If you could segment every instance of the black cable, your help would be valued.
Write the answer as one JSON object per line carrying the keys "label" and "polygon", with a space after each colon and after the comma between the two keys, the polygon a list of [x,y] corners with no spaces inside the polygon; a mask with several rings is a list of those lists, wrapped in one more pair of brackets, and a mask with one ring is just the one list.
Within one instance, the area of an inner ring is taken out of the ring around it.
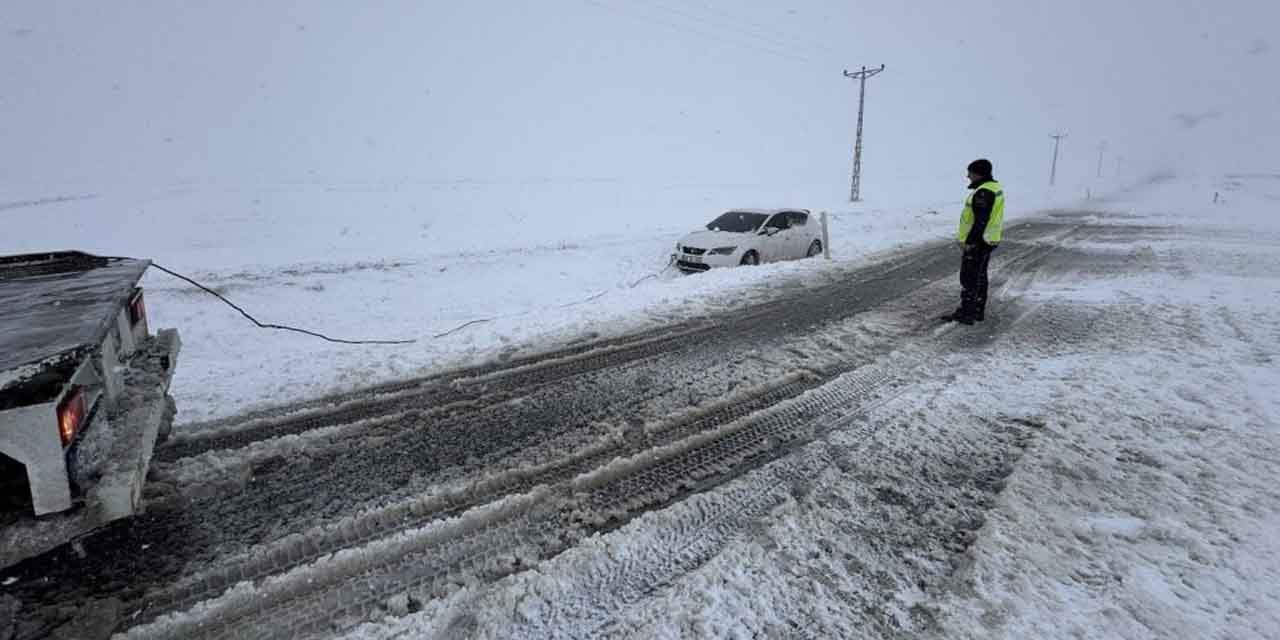
{"label": "black cable", "polygon": [[672,254],[666,266],[661,270],[653,274],[648,275],[638,280],[630,285],[629,288],[634,288],[643,282],[650,279],[658,278],[674,264],[676,260],[675,254]]}
{"label": "black cable", "polygon": [[561,308],[566,308],[587,303],[603,297],[610,292],[606,290],[595,294],[587,298],[573,302],[563,304],[558,306]]}
{"label": "black cable", "polygon": [[[334,343],[360,345],[372,344],[379,345],[399,345],[416,343],[418,340],[350,340],[333,338],[320,333],[290,326],[270,323],[263,323],[221,294],[189,277],[152,262],[151,267],[184,281],[217,298],[260,328],[295,332],[315,337]],[[496,321],[497,317],[472,320],[444,332],[433,335],[433,339],[443,338],[471,326]],[[648,275],[629,285],[629,288],[635,288],[644,281],[658,277],[674,264],[675,260],[674,254],[664,268],[653,274]],[[593,301],[610,293],[606,290],[583,300],[566,304],[560,307],[568,307]]]}
{"label": "black cable", "polygon": [[492,322],[498,318],[483,318],[485,319],[472,320],[447,331],[434,335],[433,338],[441,338],[446,337],[465,328],[473,325]]}
{"label": "black cable", "polygon": [[[499,317],[492,317],[469,321],[442,333],[435,334],[433,338],[442,338],[474,325],[493,322],[501,318]],[[587,303],[601,298],[611,292],[608,289],[584,299],[560,305],[560,308],[566,308]],[[634,288],[646,280],[658,277],[673,265],[675,261],[674,254],[669,260],[667,264],[662,270],[646,276],[628,286]]]}
{"label": "black cable", "polygon": [[186,282],[216,297],[239,313],[260,328],[295,332],[319,338],[334,343],[360,345],[370,344],[387,345],[399,345],[416,343],[416,340],[350,340],[333,338],[320,333],[285,325],[260,322],[246,311],[222,295],[190,278],[152,262],[150,266]]}

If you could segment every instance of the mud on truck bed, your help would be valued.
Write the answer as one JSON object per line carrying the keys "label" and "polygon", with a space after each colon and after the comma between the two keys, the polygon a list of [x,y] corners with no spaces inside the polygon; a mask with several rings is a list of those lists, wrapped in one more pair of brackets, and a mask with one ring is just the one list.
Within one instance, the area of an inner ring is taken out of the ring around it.
{"label": "mud on truck bed", "polygon": [[77,252],[0,256],[0,568],[42,553],[115,520],[140,511],[142,490],[155,443],[168,435],[175,411],[168,389],[181,343],[174,329],[150,334],[140,280],[150,261],[99,257]]}

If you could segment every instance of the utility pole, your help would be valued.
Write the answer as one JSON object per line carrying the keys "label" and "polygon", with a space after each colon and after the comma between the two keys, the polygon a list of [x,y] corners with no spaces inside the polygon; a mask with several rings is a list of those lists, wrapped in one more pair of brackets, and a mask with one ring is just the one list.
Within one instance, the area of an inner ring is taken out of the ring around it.
{"label": "utility pole", "polygon": [[861,202],[860,191],[860,181],[864,112],[866,79],[884,71],[885,67],[883,63],[878,69],[869,69],[863,65],[860,71],[850,73],[847,69],[843,73],[844,77],[859,80],[860,88],[857,124],[851,184],[850,202]]}
{"label": "utility pole", "polygon": [[1097,178],[1102,178],[1103,156],[1108,147],[1107,143],[1105,140],[1100,143],[1098,150]]}
{"label": "utility pole", "polygon": [[1060,143],[1061,139],[1068,136],[1064,133],[1050,135],[1055,140],[1054,153],[1051,167],[1050,186],[1054,186],[1056,179],[1056,167],[1058,158]]}

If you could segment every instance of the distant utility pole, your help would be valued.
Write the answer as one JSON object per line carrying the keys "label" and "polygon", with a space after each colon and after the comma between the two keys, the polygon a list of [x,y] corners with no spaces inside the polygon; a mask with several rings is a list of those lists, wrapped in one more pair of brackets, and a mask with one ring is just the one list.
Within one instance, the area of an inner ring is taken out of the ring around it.
{"label": "distant utility pole", "polygon": [[1056,167],[1058,158],[1060,143],[1061,139],[1068,136],[1064,133],[1050,135],[1055,140],[1054,153],[1051,167],[1050,186],[1054,186],[1056,179]]}
{"label": "distant utility pole", "polygon": [[1105,140],[1100,143],[1098,150],[1097,178],[1102,178],[1103,158],[1105,151],[1109,148],[1107,143]]}
{"label": "distant utility pole", "polygon": [[883,63],[878,69],[869,69],[863,65],[860,71],[854,72],[844,70],[843,74],[845,78],[858,79],[860,83],[860,89],[856,135],[851,184],[850,202],[861,202],[860,191],[860,181],[864,112],[866,79],[884,71],[885,67]]}

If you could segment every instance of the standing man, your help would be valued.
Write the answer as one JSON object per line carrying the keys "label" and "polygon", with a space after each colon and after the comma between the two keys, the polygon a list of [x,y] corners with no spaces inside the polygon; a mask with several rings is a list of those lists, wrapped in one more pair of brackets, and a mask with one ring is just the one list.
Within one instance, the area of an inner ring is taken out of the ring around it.
{"label": "standing man", "polygon": [[968,165],[969,192],[956,236],[963,249],[960,279],[962,290],[960,307],[955,311],[942,317],[943,321],[972,325],[976,321],[984,321],[988,289],[988,267],[991,254],[997,247],[1002,237],[1005,197],[1001,185],[994,179],[992,163],[985,159],[978,159]]}

